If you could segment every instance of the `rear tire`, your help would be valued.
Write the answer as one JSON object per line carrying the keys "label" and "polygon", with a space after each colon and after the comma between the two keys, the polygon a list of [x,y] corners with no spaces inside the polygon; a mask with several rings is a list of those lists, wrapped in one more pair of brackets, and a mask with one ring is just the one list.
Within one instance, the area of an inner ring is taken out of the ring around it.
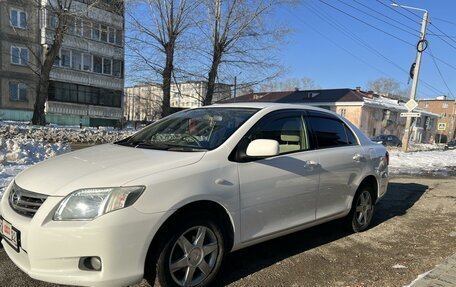
{"label": "rear tire", "polygon": [[161,286],[165,287],[170,286],[177,286],[181,287],[186,286],[210,286],[216,278],[221,266],[225,251],[225,241],[222,230],[217,222],[212,220],[203,218],[203,216],[190,216],[184,220],[180,220],[164,240],[165,243],[160,251],[156,265],[156,273]]}
{"label": "rear tire", "polygon": [[372,220],[375,208],[374,204],[373,190],[368,186],[362,186],[356,194],[353,201],[351,210],[346,219],[348,229],[353,232],[362,232],[368,228]]}

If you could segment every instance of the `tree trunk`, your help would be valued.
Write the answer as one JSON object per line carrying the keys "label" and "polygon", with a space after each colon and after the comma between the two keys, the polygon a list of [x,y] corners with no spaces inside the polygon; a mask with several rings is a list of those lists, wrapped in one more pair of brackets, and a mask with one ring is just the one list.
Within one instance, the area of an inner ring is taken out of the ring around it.
{"label": "tree trunk", "polygon": [[163,85],[162,87],[163,93],[162,108],[161,117],[165,117],[171,114],[170,104],[171,88],[171,83],[173,67],[174,48],[174,44],[171,42],[166,45],[165,49],[166,53],[166,61],[162,76],[163,76]]}
{"label": "tree trunk", "polygon": [[212,65],[208,75],[208,81],[206,94],[203,103],[204,106],[213,104],[212,103],[213,95],[215,91],[215,83],[217,76],[218,68],[220,64],[221,60],[222,54],[219,48],[217,46],[214,50]]}
{"label": "tree trunk", "polygon": [[68,12],[62,12],[59,16],[59,23],[56,29],[53,42],[47,49],[44,54],[44,61],[41,67],[38,86],[36,94],[36,98],[34,106],[34,110],[32,120],[32,125],[39,125],[43,126],[46,124],[45,111],[45,104],[47,100],[50,75],[55,59],[62,45],[66,28],[67,19],[68,15],[65,14]]}

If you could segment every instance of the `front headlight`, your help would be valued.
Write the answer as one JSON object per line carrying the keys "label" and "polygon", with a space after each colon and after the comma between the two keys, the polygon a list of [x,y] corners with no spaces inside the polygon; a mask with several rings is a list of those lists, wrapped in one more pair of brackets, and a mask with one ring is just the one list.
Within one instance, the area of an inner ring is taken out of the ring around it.
{"label": "front headlight", "polygon": [[54,215],[53,219],[57,221],[82,220],[91,220],[104,214],[132,205],[139,197],[146,187],[141,186],[133,186],[131,187],[92,188],[77,190],[66,197],[61,203]]}

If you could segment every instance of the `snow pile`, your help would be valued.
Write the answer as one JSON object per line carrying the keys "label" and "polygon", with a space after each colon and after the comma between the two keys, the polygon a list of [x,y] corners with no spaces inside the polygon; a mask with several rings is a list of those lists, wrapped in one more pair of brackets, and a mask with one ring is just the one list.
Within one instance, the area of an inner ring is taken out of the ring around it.
{"label": "snow pile", "polygon": [[456,175],[456,150],[435,150],[431,151],[412,152],[406,153],[399,151],[390,151],[390,161],[389,170],[391,174],[421,175],[448,176]]}
{"label": "snow pile", "polygon": [[409,150],[412,151],[424,151],[439,150],[443,150],[446,148],[446,144],[429,144],[417,143],[413,143],[409,146]]}
{"label": "snow pile", "polygon": [[21,138],[15,139],[10,139],[2,137],[0,139],[0,197],[3,190],[16,175],[27,167],[51,157],[70,151],[70,147],[68,144],[58,143],[52,143],[30,139],[25,139]]}
{"label": "snow pile", "polygon": [[28,165],[36,163],[50,157],[70,151],[70,147],[68,144],[56,143],[52,143],[30,139],[14,139],[0,138],[0,165],[16,164],[23,165]]}
{"label": "snow pile", "polygon": [[32,139],[41,141],[45,141],[53,143],[59,142],[70,143],[94,144],[107,143],[119,140],[129,136],[135,132],[130,130],[125,131],[106,128],[102,129],[88,128],[79,129],[79,127],[70,127],[48,126],[44,127],[38,126],[32,126],[19,123],[0,122],[0,134],[2,138],[13,139]]}

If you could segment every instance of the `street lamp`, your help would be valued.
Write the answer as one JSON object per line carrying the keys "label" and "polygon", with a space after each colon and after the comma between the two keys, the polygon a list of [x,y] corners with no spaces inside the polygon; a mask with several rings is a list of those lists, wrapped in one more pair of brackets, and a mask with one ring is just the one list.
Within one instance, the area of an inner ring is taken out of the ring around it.
{"label": "street lamp", "polygon": [[424,9],[414,7],[406,6],[401,5],[393,2],[392,6],[399,7],[406,9],[422,11],[424,12],[420,35],[420,39],[417,45],[417,53],[416,62],[413,71],[413,80],[412,87],[410,95],[410,99],[407,103],[406,106],[409,112],[407,116],[405,130],[402,142],[403,142],[402,149],[405,153],[408,149],[410,133],[410,129],[412,120],[410,113],[417,105],[415,99],[420,69],[422,54],[427,47],[427,42],[425,39],[426,27],[428,20],[428,11]]}

